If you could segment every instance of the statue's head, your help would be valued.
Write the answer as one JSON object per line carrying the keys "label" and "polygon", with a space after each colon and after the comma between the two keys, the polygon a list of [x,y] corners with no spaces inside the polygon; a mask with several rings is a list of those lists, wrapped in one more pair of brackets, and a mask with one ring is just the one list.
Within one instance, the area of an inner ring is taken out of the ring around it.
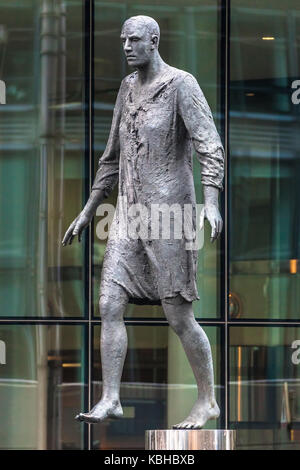
{"label": "statue's head", "polygon": [[136,67],[143,67],[149,63],[157,52],[159,43],[160,31],[158,24],[153,18],[140,15],[129,18],[123,25],[121,33],[121,39],[123,43],[124,52],[126,56],[129,65]]}

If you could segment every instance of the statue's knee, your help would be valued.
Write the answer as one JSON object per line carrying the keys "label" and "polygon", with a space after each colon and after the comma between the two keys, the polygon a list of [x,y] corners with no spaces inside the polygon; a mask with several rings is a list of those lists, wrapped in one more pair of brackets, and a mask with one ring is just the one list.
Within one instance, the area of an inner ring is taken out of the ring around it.
{"label": "statue's knee", "polygon": [[101,295],[99,301],[99,305],[100,315],[102,319],[102,320],[109,319],[110,319],[115,316],[118,309],[117,303],[115,299],[109,296],[105,295]]}
{"label": "statue's knee", "polygon": [[101,294],[99,300],[99,305],[100,315],[102,320],[106,320],[113,321],[120,320],[123,318],[126,308],[127,303],[126,302],[126,298],[120,297],[116,297],[113,295]]}
{"label": "statue's knee", "polygon": [[185,329],[185,322],[181,319],[177,318],[173,318],[170,320],[169,318],[169,323],[172,328],[176,333],[176,334],[180,336],[184,333]]}
{"label": "statue's knee", "polygon": [[163,299],[162,303],[166,317],[170,325],[175,332],[180,336],[187,331],[192,327],[195,320],[192,308],[192,303],[188,302],[179,294],[178,296]]}

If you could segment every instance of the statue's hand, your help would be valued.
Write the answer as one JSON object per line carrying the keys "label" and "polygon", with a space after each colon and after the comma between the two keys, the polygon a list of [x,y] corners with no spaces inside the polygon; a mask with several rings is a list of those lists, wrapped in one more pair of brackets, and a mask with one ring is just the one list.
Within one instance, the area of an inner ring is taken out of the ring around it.
{"label": "statue's hand", "polygon": [[202,230],[204,226],[204,222],[205,218],[209,221],[210,224],[212,229],[211,234],[211,243],[219,237],[222,230],[223,222],[217,205],[209,203],[210,204],[205,204],[203,208],[202,209],[200,216],[200,230]]}
{"label": "statue's hand", "polygon": [[74,238],[78,235],[78,240],[80,243],[81,239],[83,230],[88,226],[92,219],[92,216],[90,216],[84,211],[82,211],[79,215],[71,224],[67,230],[62,241],[62,245],[65,246],[68,244],[71,245]]}

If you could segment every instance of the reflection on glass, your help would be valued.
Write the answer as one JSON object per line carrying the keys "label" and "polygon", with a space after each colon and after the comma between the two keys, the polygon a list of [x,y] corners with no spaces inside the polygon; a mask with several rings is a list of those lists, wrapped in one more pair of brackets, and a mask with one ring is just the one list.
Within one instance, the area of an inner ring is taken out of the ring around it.
{"label": "reflection on glass", "polygon": [[299,177],[299,138],[300,106],[292,103],[293,81],[299,78],[300,48],[298,39],[300,24],[300,4],[291,0],[283,2],[276,0],[270,2],[263,0],[254,4],[251,0],[231,0],[231,49],[230,116],[230,247],[230,305],[232,318],[262,318],[295,319],[299,318],[300,287],[299,278],[300,221],[299,216],[300,190]]}
{"label": "reflection on glass", "polygon": [[[93,449],[144,449],[144,432],[148,429],[165,429],[180,421],[189,413],[192,406],[197,397],[197,389],[193,374],[178,338],[168,326],[127,326],[128,340],[128,351],[123,372],[121,388],[121,400],[125,416],[120,420],[108,422],[104,425],[93,427]],[[220,331],[218,327],[204,327],[211,344],[215,371],[216,396],[220,406],[220,399]],[[93,403],[101,397],[101,362],[99,348],[100,327],[96,326],[94,330],[93,396]],[[219,420],[207,422],[206,428],[216,428],[219,424]]]}
{"label": "reflection on glass", "polygon": [[[158,6],[147,0],[142,0],[137,4],[133,1],[116,1],[104,2],[95,0],[95,55],[94,59],[95,97],[94,145],[95,151],[95,174],[99,157],[104,151],[111,123],[113,107],[121,81],[127,75],[133,71],[127,67],[119,36],[123,22],[129,17],[141,14],[151,16],[157,20],[161,29],[160,52],[163,59],[172,66],[189,71],[196,76],[212,109],[217,125],[219,120],[220,82],[220,28],[219,24],[220,0],[166,0]],[[195,313],[199,318],[214,318],[220,316],[219,295],[219,253],[218,244],[210,245],[210,231],[207,223],[205,231],[206,246],[199,251],[198,282],[201,300],[194,303]],[[95,218],[94,269],[94,315],[99,316],[98,301],[100,274],[105,248],[105,240],[100,240],[97,231],[97,225],[100,220],[99,216]],[[162,308],[128,305],[126,317],[163,317]],[[196,191],[198,203],[202,203],[202,194],[199,163],[195,162],[194,170]],[[117,194],[117,188],[105,202],[115,205]],[[110,47],[103,47],[104,43]]]}
{"label": "reflection on glass", "polygon": [[230,417],[231,427],[237,429],[238,447],[242,449],[260,448],[265,449],[300,449],[300,328],[294,327],[230,327]]}
{"label": "reflection on glass", "polygon": [[0,106],[1,131],[0,136],[0,183],[1,187],[0,216],[2,221],[0,229],[0,293],[1,307],[0,316],[39,316],[81,316],[83,311],[82,246],[77,244],[62,250],[61,240],[66,227],[82,208],[82,185],[84,177],[84,137],[83,90],[84,77],[83,60],[82,0],[73,1],[27,0],[12,2],[5,2],[0,5],[0,77],[5,81],[7,93],[6,104]]}
{"label": "reflection on glass", "polygon": [[37,450],[52,449],[83,449],[83,425],[79,425],[74,419],[75,414],[84,406],[84,328],[80,326],[34,325],[0,325],[0,338],[6,346],[6,353],[5,364],[0,365],[0,388],[1,392],[0,409],[1,424],[0,429],[0,449],[33,449]]}

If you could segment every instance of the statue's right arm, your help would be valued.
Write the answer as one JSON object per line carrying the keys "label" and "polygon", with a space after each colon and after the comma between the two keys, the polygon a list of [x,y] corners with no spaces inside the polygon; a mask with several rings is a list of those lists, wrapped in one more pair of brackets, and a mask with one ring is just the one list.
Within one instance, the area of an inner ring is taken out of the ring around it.
{"label": "statue's right arm", "polygon": [[111,129],[105,150],[102,156],[100,157],[98,167],[92,187],[92,190],[88,200],[85,206],[81,212],[71,224],[67,230],[62,241],[63,246],[71,244],[74,238],[78,235],[78,240],[81,241],[81,236],[83,231],[90,223],[96,212],[97,208],[101,203],[112,191],[118,180],[119,172],[119,158],[120,154],[119,129],[122,106],[122,98],[124,86],[124,80],[120,87],[114,109]]}

